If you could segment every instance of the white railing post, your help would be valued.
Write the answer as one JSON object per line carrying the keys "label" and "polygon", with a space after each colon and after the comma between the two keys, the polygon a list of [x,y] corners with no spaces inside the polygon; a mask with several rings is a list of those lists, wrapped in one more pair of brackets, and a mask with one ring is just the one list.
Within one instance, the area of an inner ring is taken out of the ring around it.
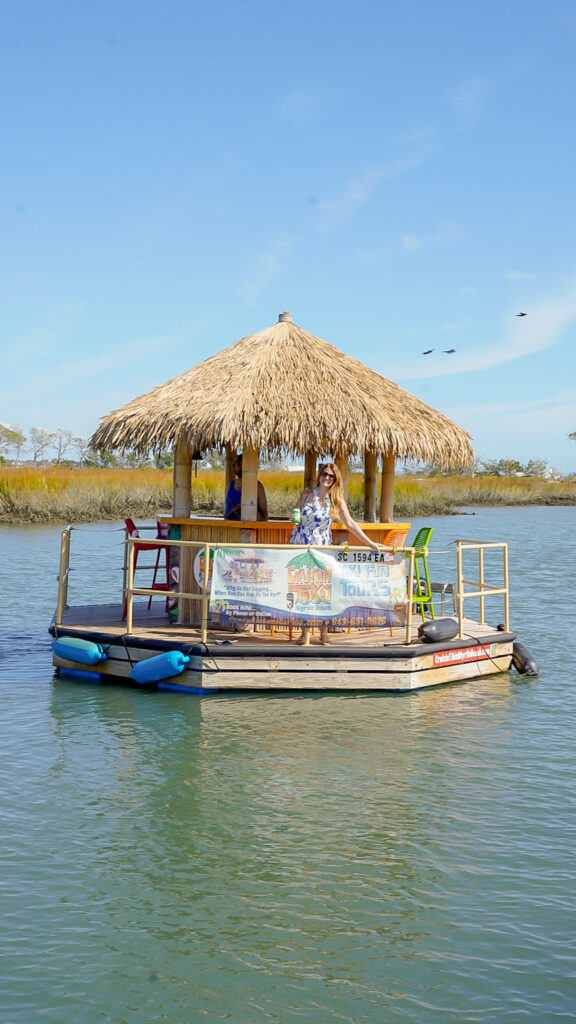
{"label": "white railing post", "polygon": [[480,596],[479,601],[479,622],[483,625],[485,621],[484,590],[484,548],[479,546],[478,551],[479,581]]}
{"label": "white railing post", "polygon": [[509,576],[508,553],[508,545],[504,543],[503,550],[503,563],[504,585],[505,592],[504,597],[504,623],[505,631],[509,632]]}
{"label": "white railing post", "polygon": [[406,634],[405,639],[406,643],[410,643],[411,639],[412,618],[413,606],[413,594],[415,554],[414,548],[410,548],[409,551],[408,588],[407,599],[406,626]]}
{"label": "white railing post", "polygon": [[209,608],[210,572],[210,548],[209,544],[205,544],[204,549],[204,573],[202,593],[202,609],[201,632],[201,637],[202,643],[206,644],[207,639]]}
{"label": "white railing post", "polygon": [[[509,591],[508,546],[503,542],[489,542],[457,540],[457,606],[459,629],[459,640],[464,637],[464,599],[479,598],[479,623],[485,626],[485,597],[504,595],[504,628],[509,631]],[[503,557],[503,586],[498,586],[487,582],[485,578],[485,568],[484,553],[486,549],[501,549]],[[463,579],[463,554],[465,550],[478,552],[478,580]],[[465,584],[475,588],[465,593]]]}
{"label": "white railing post", "polygon": [[462,567],[462,543],[459,539],[457,542],[457,606],[459,631],[458,638],[462,639],[464,635],[463,624],[464,615],[463,610],[464,595],[463,590],[464,585]]}

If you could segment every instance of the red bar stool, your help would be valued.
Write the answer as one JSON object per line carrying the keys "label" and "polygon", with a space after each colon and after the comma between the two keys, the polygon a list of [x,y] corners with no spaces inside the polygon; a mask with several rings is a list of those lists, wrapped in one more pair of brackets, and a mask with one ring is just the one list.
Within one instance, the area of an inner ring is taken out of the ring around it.
{"label": "red bar stool", "polygon": [[[170,568],[169,561],[170,557],[168,545],[161,543],[157,540],[149,542],[144,541],[134,544],[134,576],[140,552],[157,551],[152,583],[150,588],[166,594],[166,611],[169,606],[169,600],[170,580],[169,576]],[[126,517],[124,521],[130,537],[140,537],[139,532],[132,519]],[[128,598],[127,595],[124,604],[122,619],[126,619]],[[158,573],[164,573],[165,568],[165,581],[156,583]],[[165,556],[165,565],[161,566],[160,562],[163,551]],[[151,606],[152,595],[149,595],[148,610]]]}

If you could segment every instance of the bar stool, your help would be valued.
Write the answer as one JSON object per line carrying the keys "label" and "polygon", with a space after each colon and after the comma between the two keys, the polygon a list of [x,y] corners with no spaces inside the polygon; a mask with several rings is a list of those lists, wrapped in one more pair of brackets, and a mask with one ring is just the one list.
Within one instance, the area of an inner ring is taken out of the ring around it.
{"label": "bar stool", "polygon": [[[149,588],[166,594],[166,608],[168,612],[170,583],[169,546],[156,540],[149,542],[144,541],[134,544],[134,575],[135,573],[140,552],[156,551],[156,559],[151,587]],[[124,520],[129,537],[140,537],[139,532],[132,519],[127,518]],[[165,567],[165,582],[156,582],[159,571],[163,573]],[[122,619],[126,619],[128,597],[126,596],[124,604]],[[160,566],[162,551],[165,555],[165,566]],[[151,606],[152,595],[149,595],[148,610]]]}
{"label": "bar stool", "polygon": [[[422,619],[426,621],[425,605],[428,605],[432,619],[435,619],[432,597],[432,589],[429,577],[427,562],[427,546],[434,527],[423,527],[418,532],[415,539],[406,546],[414,548],[414,568],[415,576],[414,580],[416,591],[412,596],[413,603],[419,605]],[[424,587],[420,574],[419,563],[421,563],[424,574]],[[410,552],[406,552],[405,558],[410,558]]]}

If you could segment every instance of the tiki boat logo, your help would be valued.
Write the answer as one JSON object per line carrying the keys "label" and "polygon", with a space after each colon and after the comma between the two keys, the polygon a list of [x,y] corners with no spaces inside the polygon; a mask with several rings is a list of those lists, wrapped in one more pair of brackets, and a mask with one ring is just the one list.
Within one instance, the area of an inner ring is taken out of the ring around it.
{"label": "tiki boat logo", "polygon": [[312,606],[318,609],[330,606],[332,599],[332,580],[333,570],[317,558],[312,551],[306,551],[294,557],[287,565],[287,582],[288,586],[287,603],[289,607],[298,606]]}
{"label": "tiki boat logo", "polygon": [[242,549],[228,549],[222,549],[222,554],[227,560],[228,567],[223,573],[223,577],[227,582],[253,585],[271,583],[274,577],[274,570],[261,555],[256,552]]}

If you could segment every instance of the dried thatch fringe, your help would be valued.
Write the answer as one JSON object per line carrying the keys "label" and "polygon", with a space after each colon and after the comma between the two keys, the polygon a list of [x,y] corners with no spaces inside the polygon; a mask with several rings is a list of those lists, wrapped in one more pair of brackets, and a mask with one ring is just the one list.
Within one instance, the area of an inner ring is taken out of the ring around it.
{"label": "dried thatch fringe", "polygon": [[392,451],[397,458],[429,461],[444,467],[467,465],[473,454],[469,434],[447,418],[395,384],[323,340],[308,334],[292,322],[283,321],[242,340],[105,417],[90,441],[95,448],[147,451],[169,447],[182,440],[192,449],[204,449],[229,444],[234,448],[253,448],[270,453],[279,451],[300,455],[310,450],[337,455]]}

